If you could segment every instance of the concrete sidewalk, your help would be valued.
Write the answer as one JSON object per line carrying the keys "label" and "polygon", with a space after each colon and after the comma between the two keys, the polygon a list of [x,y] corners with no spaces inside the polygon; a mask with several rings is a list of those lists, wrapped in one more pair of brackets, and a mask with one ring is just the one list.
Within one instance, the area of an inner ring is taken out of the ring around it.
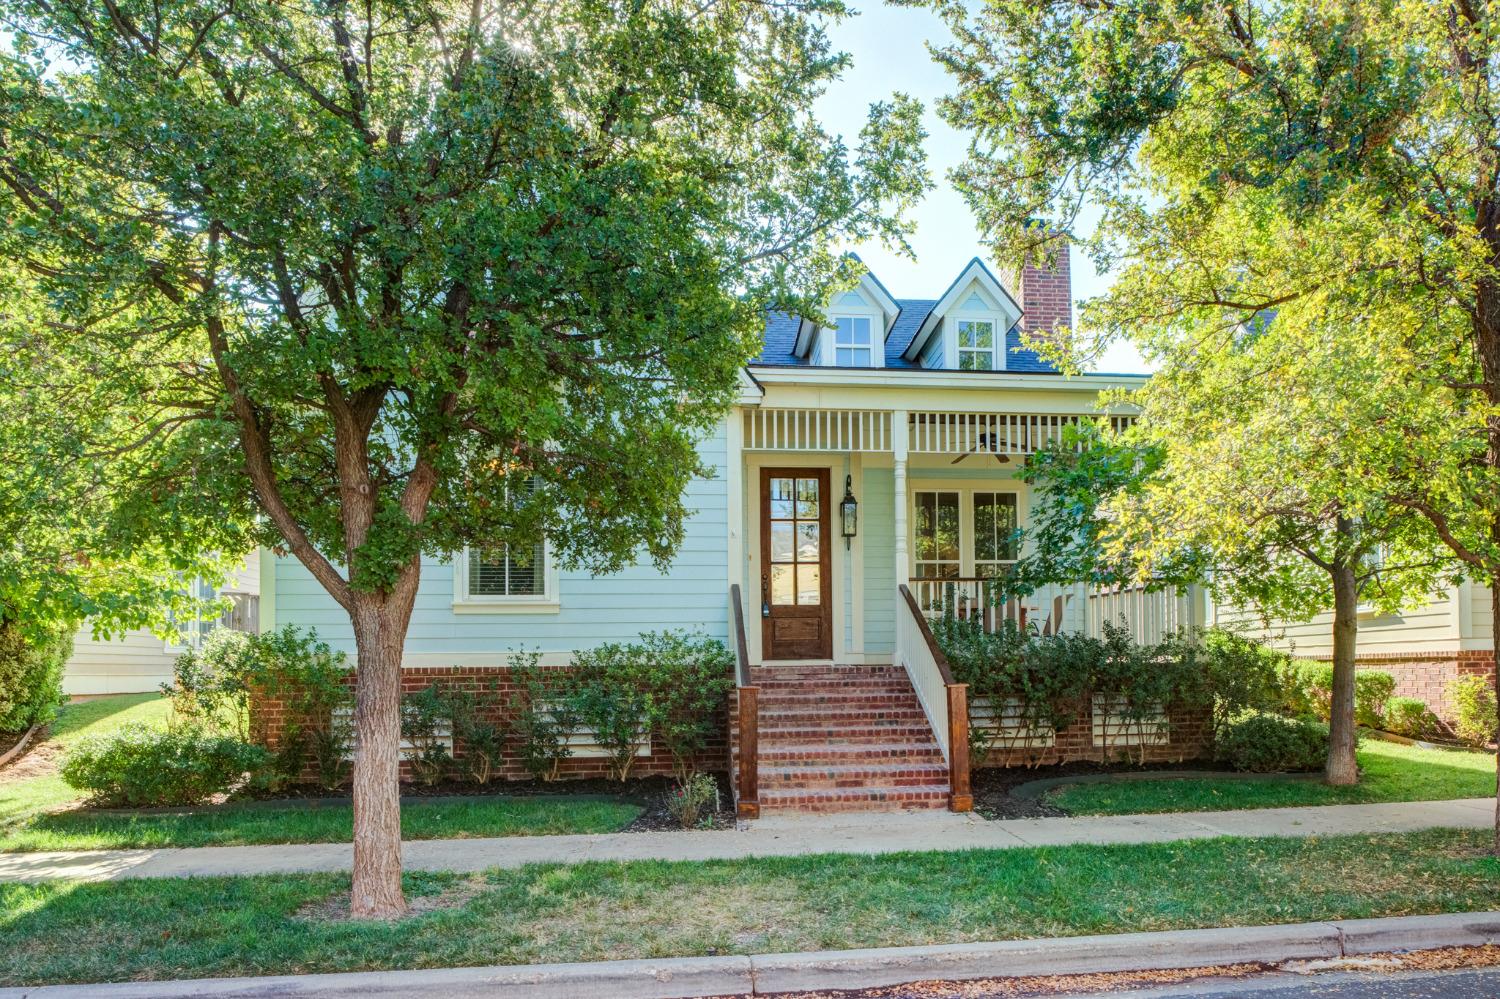
{"label": "concrete sidewalk", "polygon": [[[1148,843],[1219,837],[1285,836],[1294,837],[1415,831],[1432,827],[1488,829],[1494,822],[1494,799],[1479,799],[1103,817],[1048,818],[989,821],[974,815],[937,812],[775,816],[755,821],[736,831],[632,833],[414,841],[404,843],[403,854],[407,869],[470,871],[554,862],[730,859],[834,853],[879,854],[908,851],[995,849],[1053,845]],[[349,870],[352,850],[349,843],[167,849],[0,854],[0,881],[84,880],[286,873]]]}

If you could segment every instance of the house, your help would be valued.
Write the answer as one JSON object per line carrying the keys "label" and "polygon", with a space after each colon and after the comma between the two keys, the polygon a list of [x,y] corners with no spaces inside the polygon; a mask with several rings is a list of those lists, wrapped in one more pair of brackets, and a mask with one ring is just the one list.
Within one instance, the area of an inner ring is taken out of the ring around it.
{"label": "house", "polygon": [[258,553],[251,553],[229,578],[217,589],[198,578],[186,584],[201,598],[226,597],[231,607],[215,620],[182,622],[177,639],[164,639],[147,628],[131,629],[108,638],[94,636],[91,625],[86,621],[75,635],[73,652],[64,669],[63,692],[70,697],[155,692],[173,679],[173,663],[188,648],[200,648],[206,636],[219,627],[252,632],[258,629],[258,609],[261,568]]}
{"label": "house", "polygon": [[[935,298],[898,299],[871,273],[828,306],[829,327],[789,314],[768,316],[762,353],[744,372],[738,403],[700,449],[715,475],[690,484],[686,538],[668,572],[643,564],[606,577],[560,570],[539,541],[534,558],[486,560],[474,551],[425,565],[402,663],[409,690],[433,683],[503,682],[509,649],[540,648],[543,665],[565,666],[577,649],[658,629],[695,628],[741,651],[740,688],[726,749],[734,754],[741,799],[765,808],[964,807],[967,744],[953,729],[964,717],[924,620],[940,606],[978,607],[984,584],[1016,559],[1011,530],[1027,522],[1032,495],[1017,473],[1029,454],[1059,438],[1068,423],[1098,417],[1100,391],[1140,385],[1142,375],[1063,376],[1022,344],[1021,330],[1043,334],[1070,322],[1072,297],[1067,247],[1050,266],[1023,268],[1011,290],[975,258]],[[353,637],[346,615],[294,558],[270,556],[262,563],[261,628],[296,624],[353,656]],[[1139,626],[1158,633],[1187,619],[1175,599],[1153,594],[1092,594],[1072,587],[1042,594],[1003,611],[1045,629],[1097,629],[1102,618],[1133,611]],[[1097,708],[1093,727],[1084,726],[1084,754],[1126,746],[1130,737],[1110,732],[1112,715]],[[573,773],[602,773],[581,754]],[[639,774],[667,765],[653,756],[636,767]],[[1031,732],[1023,741],[1035,748],[1048,734]],[[740,765],[755,745],[757,768]]]}
{"label": "house", "polygon": [[[1452,721],[1455,707],[1448,693],[1449,685],[1463,675],[1493,676],[1494,660],[1491,632],[1491,590],[1481,584],[1466,580],[1438,591],[1394,614],[1385,614],[1363,604],[1359,609],[1356,668],[1388,671],[1395,680],[1395,695],[1423,700],[1441,718]],[[1324,612],[1307,621],[1263,620],[1247,608],[1217,605],[1209,611],[1209,620],[1302,658],[1324,660],[1332,659],[1332,610]]]}

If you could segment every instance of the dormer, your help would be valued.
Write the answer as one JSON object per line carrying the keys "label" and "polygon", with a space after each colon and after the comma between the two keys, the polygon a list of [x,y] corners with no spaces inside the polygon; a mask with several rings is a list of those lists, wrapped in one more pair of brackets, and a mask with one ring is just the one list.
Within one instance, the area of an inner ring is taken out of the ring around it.
{"label": "dormer", "polygon": [[794,355],[812,365],[860,368],[884,367],[885,341],[900,311],[898,303],[872,274],[866,271],[854,288],[836,295],[825,310],[830,326],[821,326],[809,319],[801,320],[793,350]]}
{"label": "dormer", "polygon": [[1004,370],[1007,365],[1006,334],[1021,318],[1022,310],[1015,300],[978,258],[974,258],[951,285],[924,320],[902,355],[905,360],[917,362],[921,367],[951,370]]}

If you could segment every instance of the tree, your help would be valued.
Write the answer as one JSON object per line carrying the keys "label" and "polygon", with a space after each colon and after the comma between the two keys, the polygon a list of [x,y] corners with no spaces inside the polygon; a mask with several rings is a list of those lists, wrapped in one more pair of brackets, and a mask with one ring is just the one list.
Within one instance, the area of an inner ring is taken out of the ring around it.
{"label": "tree", "polygon": [[114,509],[145,536],[161,506],[189,517],[253,519],[257,539],[292,553],[350,616],[356,648],[353,914],[366,917],[402,911],[398,777],[400,659],[424,556],[531,542],[541,532],[562,564],[607,573],[643,555],[663,565],[682,536],[684,484],[702,469],[694,445],[725,411],[770,306],[814,314],[830,288],[855,276],[834,244],[877,237],[904,248],[902,213],[927,188],[918,106],[902,97],[874,105],[855,150],[817,126],[810,105],[848,61],[830,50],[822,25],[846,12],[837,0],[792,4],[572,0],[547,4],[342,2],[293,7],[256,0],[95,4],[14,0],[6,10],[17,44],[0,65],[0,209],[13,223],[0,238],[0,252],[25,264],[31,303],[44,302],[60,324],[6,324],[6,337],[67,358],[69,414],[88,404],[110,414],[88,445],[131,465]]}
{"label": "tree", "polygon": [[[1086,246],[1101,266],[1121,265],[1117,284],[1081,314],[1089,335],[1073,340],[1075,364],[1116,336],[1155,341],[1187,358],[1204,337],[1228,338],[1264,312],[1338,315],[1346,344],[1374,337],[1387,352],[1379,369],[1404,378],[1410,390],[1391,414],[1414,422],[1386,432],[1427,461],[1398,457],[1393,470],[1410,476],[1390,497],[1425,518],[1472,575],[1491,587],[1500,612],[1500,189],[1500,111],[1491,70],[1496,54],[1495,3],[1444,2],[1416,8],[1371,2],[1202,5],[1198,0],[1138,0],[1101,6],[1089,0],[989,0],[975,11],[956,0],[931,0],[954,28],[956,42],[935,53],[957,82],[957,94],[941,108],[948,121],[972,132],[970,156],[955,177],[1000,257],[1043,254],[1051,230],[1078,239],[1085,207],[1100,213]],[[1500,853],[1500,804],[1497,799],[1496,850]]]}

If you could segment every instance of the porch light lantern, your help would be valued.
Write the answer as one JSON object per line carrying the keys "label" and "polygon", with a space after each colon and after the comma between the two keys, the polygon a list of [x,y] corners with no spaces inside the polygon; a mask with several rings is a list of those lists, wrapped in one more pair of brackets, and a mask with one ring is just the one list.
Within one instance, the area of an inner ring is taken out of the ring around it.
{"label": "porch light lantern", "polygon": [[858,504],[852,492],[852,476],[846,475],[846,488],[845,495],[839,506],[841,521],[841,533],[846,542],[846,549],[851,548],[851,540],[857,533],[857,526]]}

